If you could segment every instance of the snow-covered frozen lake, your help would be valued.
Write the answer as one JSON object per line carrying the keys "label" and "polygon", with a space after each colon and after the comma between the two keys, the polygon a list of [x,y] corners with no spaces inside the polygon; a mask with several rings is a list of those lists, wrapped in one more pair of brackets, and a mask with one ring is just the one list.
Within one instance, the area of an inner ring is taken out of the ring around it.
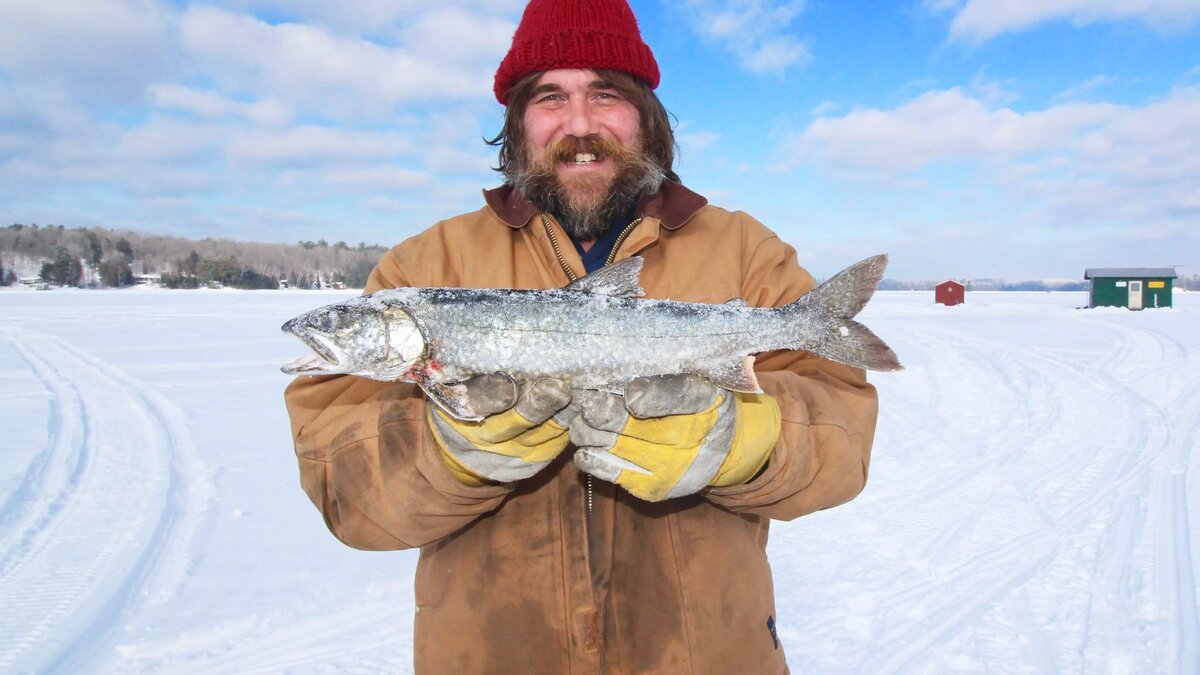
{"label": "snow-covered frozen lake", "polygon": [[[1200,549],[1200,294],[1178,294],[1171,311],[1080,310],[1084,293],[971,293],[960,308],[934,306],[931,292],[883,292],[867,307],[862,319],[895,348],[908,370],[871,377],[880,389],[882,411],[869,484],[858,500],[773,528],[769,551],[777,586],[779,632],[794,673],[1200,673],[1196,562]],[[32,291],[0,290],[0,672],[141,673],[411,672],[414,552],[360,553],[336,542],[300,489],[281,394],[288,379],[277,368],[303,352],[301,344],[277,330],[284,319],[353,292],[257,291]]]}

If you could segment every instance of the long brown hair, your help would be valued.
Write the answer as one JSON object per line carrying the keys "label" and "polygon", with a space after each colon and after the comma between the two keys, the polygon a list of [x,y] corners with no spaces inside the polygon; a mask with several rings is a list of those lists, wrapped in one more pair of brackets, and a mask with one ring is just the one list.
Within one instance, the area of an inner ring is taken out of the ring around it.
{"label": "long brown hair", "polygon": [[[672,170],[676,146],[670,115],[655,94],[643,80],[620,71],[599,68],[596,73],[612,84],[617,91],[634,105],[639,113],[643,150],[662,170],[667,179],[678,182],[680,177]],[[534,72],[523,77],[510,89],[503,128],[495,138],[485,141],[490,145],[499,147],[499,166],[494,169],[511,178],[511,171],[521,164],[526,141],[526,137],[523,120],[525,111],[542,72]]]}

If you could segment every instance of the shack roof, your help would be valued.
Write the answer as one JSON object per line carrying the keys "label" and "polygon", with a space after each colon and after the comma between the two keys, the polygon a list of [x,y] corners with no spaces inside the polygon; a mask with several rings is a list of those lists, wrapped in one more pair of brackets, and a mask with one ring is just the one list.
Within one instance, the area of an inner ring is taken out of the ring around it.
{"label": "shack roof", "polygon": [[1177,278],[1174,268],[1086,268],[1084,279],[1103,278]]}

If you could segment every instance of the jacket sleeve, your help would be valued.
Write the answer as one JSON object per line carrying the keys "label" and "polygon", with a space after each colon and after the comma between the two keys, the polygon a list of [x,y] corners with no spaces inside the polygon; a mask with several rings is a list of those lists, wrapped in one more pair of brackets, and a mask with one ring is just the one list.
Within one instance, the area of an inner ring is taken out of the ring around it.
{"label": "jacket sleeve", "polygon": [[[744,485],[705,491],[709,500],[733,511],[751,513],[781,520],[788,520],[849,501],[862,491],[866,481],[878,410],[877,391],[866,380],[864,371],[798,351],[780,351],[759,355],[755,369],[763,389],[778,401],[782,417],[781,436],[765,468],[755,479]],[[797,264],[794,250],[771,234],[754,247],[745,277],[744,298],[756,306],[779,306],[791,302],[815,286],[810,275]]]}
{"label": "jacket sleeve", "polygon": [[[506,486],[464,487],[445,469],[424,420],[425,398],[413,384],[379,382],[354,376],[300,377],[287,386],[285,396],[303,488],[322,514],[331,532],[347,545],[360,549],[385,550],[419,547],[454,533],[485,513],[497,508],[511,488]],[[374,269],[364,292],[405,285],[391,253]]]}

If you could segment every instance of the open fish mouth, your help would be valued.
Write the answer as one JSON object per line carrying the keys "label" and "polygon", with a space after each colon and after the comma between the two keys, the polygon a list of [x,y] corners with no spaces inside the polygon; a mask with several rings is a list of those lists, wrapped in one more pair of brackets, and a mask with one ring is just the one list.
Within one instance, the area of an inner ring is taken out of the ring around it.
{"label": "open fish mouth", "polygon": [[329,373],[333,371],[334,367],[323,357],[314,351],[309,354],[299,358],[281,367],[282,371],[287,374],[312,374]]}
{"label": "open fish mouth", "polygon": [[337,373],[341,372],[345,353],[335,345],[329,337],[311,330],[298,330],[291,323],[284,325],[284,331],[296,336],[312,349],[312,352],[285,365],[281,369],[285,374],[304,374]]}

